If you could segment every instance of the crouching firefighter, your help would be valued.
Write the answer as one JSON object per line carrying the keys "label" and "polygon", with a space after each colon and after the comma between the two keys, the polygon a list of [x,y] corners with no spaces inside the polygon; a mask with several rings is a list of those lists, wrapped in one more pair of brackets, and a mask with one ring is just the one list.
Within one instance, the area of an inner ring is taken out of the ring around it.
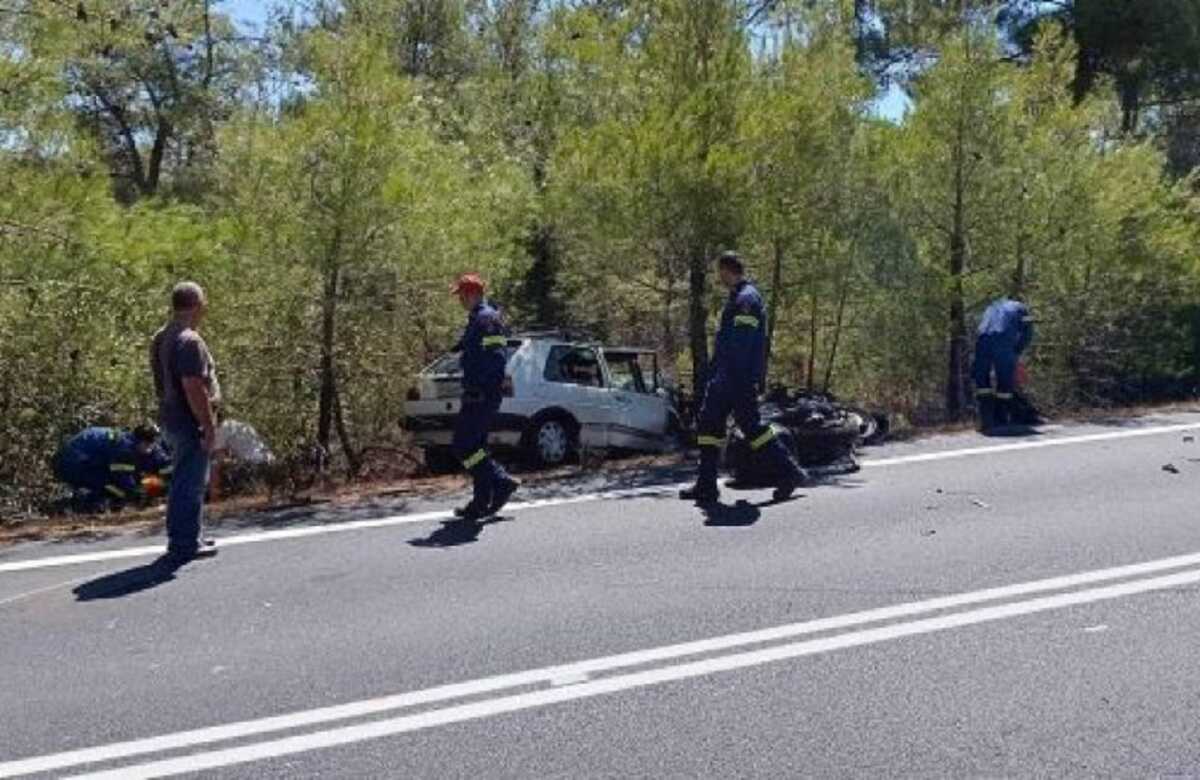
{"label": "crouching firefighter", "polygon": [[148,491],[143,485],[143,478],[151,476],[161,479],[170,479],[170,461],[159,444],[160,433],[156,426],[147,423],[131,432],[115,428],[91,427],[70,438],[60,449],[53,460],[56,477],[76,491],[75,500],[77,507],[86,511],[99,510],[106,502],[117,506],[146,496]]}
{"label": "crouching firefighter", "polygon": [[[973,368],[980,428],[985,433],[1010,425],[1015,397],[1017,373],[1020,358],[1033,340],[1033,325],[1029,310],[1025,304],[1013,298],[1002,298],[993,302],[984,313],[979,327]],[[996,378],[996,385],[991,384],[993,371]]]}
{"label": "crouching firefighter", "polygon": [[468,313],[466,329],[455,351],[461,352],[463,394],[461,408],[455,424],[452,445],[455,454],[473,479],[473,499],[455,513],[459,518],[473,521],[494,515],[506,505],[519,486],[491,456],[486,447],[490,428],[502,404],[507,360],[507,336],[501,313],[484,298],[485,285],[477,274],[464,274],[451,289]]}
{"label": "crouching firefighter", "polygon": [[745,277],[744,264],[736,253],[728,252],[719,257],[718,268],[719,281],[731,291],[716,336],[708,383],[698,422],[698,442],[700,449],[699,477],[695,486],[681,492],[681,498],[702,505],[714,504],[720,499],[717,482],[719,462],[727,431],[727,421],[731,411],[738,427],[746,437],[755,456],[768,458],[778,479],[774,497],[778,502],[789,498],[796,488],[808,482],[809,476],[798,464],[772,428],[761,422],[757,396],[766,374],[766,312],[763,300],[757,289]]}

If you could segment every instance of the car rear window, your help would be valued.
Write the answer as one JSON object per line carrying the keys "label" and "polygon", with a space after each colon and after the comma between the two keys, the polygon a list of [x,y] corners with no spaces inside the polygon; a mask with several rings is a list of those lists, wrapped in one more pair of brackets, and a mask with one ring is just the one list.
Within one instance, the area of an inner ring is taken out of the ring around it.
{"label": "car rear window", "polygon": [[[437,359],[424,373],[439,376],[454,376],[462,373],[461,364],[461,353],[453,352],[444,355]],[[510,339],[507,344],[506,353],[506,358],[509,362],[524,343],[518,339]]]}
{"label": "car rear window", "polygon": [[604,387],[603,376],[596,351],[592,348],[561,345],[551,347],[544,373],[544,379],[549,382],[595,387]]}

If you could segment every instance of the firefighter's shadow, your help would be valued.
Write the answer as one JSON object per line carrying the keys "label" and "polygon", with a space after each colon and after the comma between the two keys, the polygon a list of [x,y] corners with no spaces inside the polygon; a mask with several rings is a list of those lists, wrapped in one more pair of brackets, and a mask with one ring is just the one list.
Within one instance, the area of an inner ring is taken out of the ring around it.
{"label": "firefighter's shadow", "polygon": [[732,505],[720,503],[705,506],[700,509],[705,518],[705,527],[723,527],[732,528],[754,526],[761,518],[761,507],[744,500],[739,500]]}
{"label": "firefighter's shadow", "polygon": [[413,547],[442,549],[456,547],[477,542],[485,527],[505,522],[512,522],[512,517],[498,516],[479,521],[457,519],[444,522],[427,537],[410,540],[408,544]]}
{"label": "firefighter's shadow", "polygon": [[165,555],[148,564],[109,574],[82,584],[72,590],[78,602],[83,602],[121,598],[145,591],[174,580],[177,572],[184,565],[178,559]]}

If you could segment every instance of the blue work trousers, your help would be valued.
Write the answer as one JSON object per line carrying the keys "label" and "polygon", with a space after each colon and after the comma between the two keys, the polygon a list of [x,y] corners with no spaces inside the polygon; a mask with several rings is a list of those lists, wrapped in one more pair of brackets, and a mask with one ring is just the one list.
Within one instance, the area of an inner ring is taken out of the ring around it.
{"label": "blue work trousers", "polygon": [[89,505],[98,505],[106,498],[125,498],[112,495],[108,489],[109,483],[107,470],[99,470],[85,456],[69,448],[61,451],[55,459],[54,468],[56,477],[74,490],[82,493],[76,497]]}
{"label": "blue work trousers", "polygon": [[495,488],[511,479],[504,469],[491,456],[487,448],[491,426],[502,404],[502,397],[469,390],[465,392],[461,408],[456,420],[452,443],[453,452],[473,479],[473,500],[476,504],[485,505],[491,502]]}
{"label": "blue work trousers", "polygon": [[[985,397],[993,395],[1000,400],[1011,400],[1014,396],[1016,385],[1016,375],[1019,356],[1012,341],[1000,335],[981,335],[977,342],[973,368],[973,376],[976,386],[977,397]],[[996,384],[993,389],[992,378],[993,371],[996,378]]]}
{"label": "blue work trousers", "polygon": [[706,489],[716,489],[721,449],[725,442],[728,418],[732,412],[735,423],[747,440],[753,453],[770,461],[773,472],[781,477],[798,474],[799,468],[783,443],[776,437],[773,428],[762,423],[754,387],[728,383],[717,378],[709,384],[700,414],[698,428],[698,441],[700,448],[700,463],[698,485]]}

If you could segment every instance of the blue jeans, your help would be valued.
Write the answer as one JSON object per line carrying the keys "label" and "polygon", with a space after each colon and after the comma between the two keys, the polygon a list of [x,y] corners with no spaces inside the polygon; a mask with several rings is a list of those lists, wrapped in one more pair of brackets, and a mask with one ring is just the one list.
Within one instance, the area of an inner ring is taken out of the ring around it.
{"label": "blue jeans", "polygon": [[171,449],[174,466],[171,487],[168,498],[166,521],[169,551],[186,555],[194,553],[199,549],[203,516],[203,506],[209,478],[210,457],[203,449],[199,430],[177,429],[165,429],[164,436]]}

